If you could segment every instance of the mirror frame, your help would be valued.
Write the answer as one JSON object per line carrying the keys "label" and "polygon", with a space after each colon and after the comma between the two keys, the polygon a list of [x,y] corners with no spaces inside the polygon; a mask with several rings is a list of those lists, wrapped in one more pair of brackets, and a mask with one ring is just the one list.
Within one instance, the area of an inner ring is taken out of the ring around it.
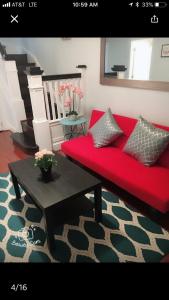
{"label": "mirror frame", "polygon": [[132,88],[147,89],[154,90],[169,91],[169,82],[161,81],[154,81],[140,80],[120,79],[116,79],[108,77],[105,76],[105,56],[106,42],[106,38],[101,38],[100,57],[100,84],[105,85],[112,86],[127,87]]}

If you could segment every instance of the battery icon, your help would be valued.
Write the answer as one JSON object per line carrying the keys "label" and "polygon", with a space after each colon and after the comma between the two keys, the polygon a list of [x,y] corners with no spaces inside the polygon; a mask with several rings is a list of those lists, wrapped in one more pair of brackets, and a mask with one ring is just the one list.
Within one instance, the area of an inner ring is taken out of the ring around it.
{"label": "battery icon", "polygon": [[166,2],[156,2],[155,1],[154,6],[160,8],[164,8],[168,5],[167,4]]}

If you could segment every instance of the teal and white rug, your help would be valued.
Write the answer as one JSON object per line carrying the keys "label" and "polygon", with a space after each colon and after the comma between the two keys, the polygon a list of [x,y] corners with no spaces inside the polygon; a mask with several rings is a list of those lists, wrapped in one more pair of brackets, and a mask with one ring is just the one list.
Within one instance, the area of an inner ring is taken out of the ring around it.
{"label": "teal and white rug", "polygon": [[[99,224],[95,223],[93,211],[88,212],[76,219],[71,221],[71,223],[60,226],[55,229],[55,257],[51,256],[47,246],[46,236],[44,228],[44,219],[40,210],[36,208],[32,202],[24,197],[24,192],[22,192],[22,200],[16,200],[13,188],[9,174],[0,174],[0,262],[159,262],[163,256],[169,253],[169,233],[160,226],[144,216],[113,194],[103,189],[102,194],[103,223]],[[87,194],[87,198],[93,198],[93,194]]]}

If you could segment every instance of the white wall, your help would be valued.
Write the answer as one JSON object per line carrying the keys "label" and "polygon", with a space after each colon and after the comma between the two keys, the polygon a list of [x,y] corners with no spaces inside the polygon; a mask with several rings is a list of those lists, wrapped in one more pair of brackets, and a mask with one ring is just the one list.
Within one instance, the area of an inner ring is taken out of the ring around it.
{"label": "white wall", "polygon": [[10,130],[15,131],[16,125],[16,120],[15,113],[13,108],[11,96],[9,91],[8,80],[6,74],[5,66],[4,62],[0,56],[0,104],[1,116],[1,120],[3,124],[3,129],[6,130]]}
{"label": "white wall", "polygon": [[[51,74],[59,74],[58,69],[57,71],[58,59],[58,50],[59,52],[58,45],[58,41],[61,39],[53,38],[22,38],[22,40],[24,48],[31,52],[31,53],[35,55],[39,62],[46,75]],[[65,58],[61,57],[63,58],[61,59],[65,61]],[[63,64],[64,66],[64,61]]]}
{"label": "white wall", "polygon": [[[17,131],[21,132],[21,127],[20,120],[26,119],[24,105],[23,101],[21,97],[20,88],[18,78],[18,73],[15,61],[5,61],[0,54],[0,122],[2,122],[2,129],[5,130]],[[7,53],[17,53],[17,48],[21,54],[22,45],[22,40],[17,38],[13,39],[9,39],[5,39],[1,40],[2,44],[7,45],[12,45],[11,47],[7,48]],[[9,40],[9,44],[6,41]]]}
{"label": "white wall", "polygon": [[22,43],[22,38],[1,38],[0,36],[0,43],[4,45],[5,47],[6,45],[6,50],[8,54],[21,54],[22,52],[23,47]]}
{"label": "white wall", "polygon": [[64,40],[60,38],[29,38],[27,39],[23,39],[23,44],[37,57],[45,71],[46,74],[58,74],[78,72],[80,71],[75,67],[79,64],[87,64],[86,77],[86,103],[87,113],[90,114],[92,108],[99,108],[104,110],[108,107],[110,107],[114,113],[133,117],[136,117],[141,114],[150,121],[159,123],[169,125],[169,93],[167,92],[137,89],[107,86],[100,85],[99,81],[100,73],[100,38],[73,38],[69,40]]}
{"label": "white wall", "polygon": [[152,60],[151,63],[150,76],[151,80],[158,80],[165,81],[169,81],[169,57],[161,57],[161,53],[162,45],[165,44],[169,44],[169,38],[155,38],[154,37],[153,42]]}

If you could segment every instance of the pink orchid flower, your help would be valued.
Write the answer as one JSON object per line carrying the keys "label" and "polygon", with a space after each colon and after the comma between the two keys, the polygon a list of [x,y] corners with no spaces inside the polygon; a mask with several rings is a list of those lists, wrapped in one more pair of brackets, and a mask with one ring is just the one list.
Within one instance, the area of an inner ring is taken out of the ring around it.
{"label": "pink orchid flower", "polygon": [[61,85],[58,89],[60,95],[62,95],[64,92],[63,86],[62,88]]}
{"label": "pink orchid flower", "polygon": [[69,99],[65,99],[64,104],[65,107],[70,107],[71,103],[71,98],[67,98]]}
{"label": "pink orchid flower", "polygon": [[[81,87],[77,87],[75,86],[71,83],[63,83],[65,84],[61,84],[58,88],[59,92],[59,95],[63,95],[66,89],[69,90],[69,94],[70,96],[70,92],[71,90],[73,94],[77,94],[81,100],[83,98],[83,94],[80,88]],[[67,106],[70,106],[70,103],[69,102],[73,99],[68,100],[70,101],[65,100],[65,104],[63,105]]]}
{"label": "pink orchid flower", "polygon": [[79,94],[79,98],[82,99],[84,95],[83,94],[81,91]]}

